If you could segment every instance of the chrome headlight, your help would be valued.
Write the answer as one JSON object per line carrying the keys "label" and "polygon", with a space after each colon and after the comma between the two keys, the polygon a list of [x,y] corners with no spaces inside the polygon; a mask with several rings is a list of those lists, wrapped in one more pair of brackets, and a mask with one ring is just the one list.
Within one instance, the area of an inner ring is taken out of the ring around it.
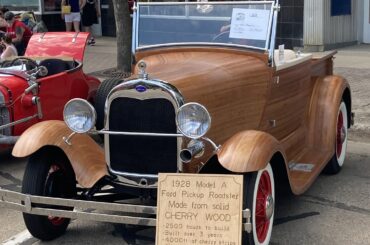
{"label": "chrome headlight", "polygon": [[198,103],[187,103],[179,108],[176,117],[176,121],[179,131],[187,137],[194,139],[200,138],[205,135],[208,131],[210,127],[211,123],[211,118],[206,108]]}
{"label": "chrome headlight", "polygon": [[77,133],[85,133],[89,131],[94,127],[96,119],[96,112],[94,108],[90,103],[85,100],[76,98],[71,100],[65,105],[63,113],[64,120],[68,127],[73,131]]}

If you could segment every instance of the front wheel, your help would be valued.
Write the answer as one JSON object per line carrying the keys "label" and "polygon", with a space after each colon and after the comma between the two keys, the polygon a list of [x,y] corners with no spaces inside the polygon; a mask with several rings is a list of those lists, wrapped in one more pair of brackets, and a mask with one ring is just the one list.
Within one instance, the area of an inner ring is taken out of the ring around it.
{"label": "front wheel", "polygon": [[249,209],[251,212],[251,217],[252,229],[251,233],[244,232],[243,237],[243,244],[265,245],[270,243],[271,236],[274,217],[275,195],[275,189],[273,173],[270,163],[265,168],[253,173],[249,173],[244,176],[244,186],[243,205],[243,209]]}
{"label": "front wheel", "polygon": [[[22,186],[22,193],[41,196],[65,198],[74,198],[76,195],[76,182],[74,172],[67,157],[58,149],[45,148],[32,155],[29,159],[24,175]],[[41,240],[52,240],[62,235],[66,230],[71,219],[51,216],[43,216],[24,213],[23,215],[25,224],[30,233],[35,237]],[[58,207],[59,209],[70,210],[73,208],[65,207]],[[45,208],[48,207],[45,205],[39,205]]]}
{"label": "front wheel", "polygon": [[334,147],[335,151],[333,156],[326,166],[324,170],[324,173],[329,174],[336,174],[341,170],[345,160],[347,146],[348,134],[348,115],[346,106],[344,102],[342,101],[339,107],[338,112],[336,128],[336,136],[335,145]]}

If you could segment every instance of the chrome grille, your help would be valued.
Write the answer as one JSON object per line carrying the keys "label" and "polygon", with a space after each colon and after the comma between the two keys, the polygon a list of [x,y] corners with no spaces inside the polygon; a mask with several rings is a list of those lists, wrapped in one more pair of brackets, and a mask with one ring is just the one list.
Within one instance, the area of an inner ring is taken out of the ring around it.
{"label": "chrome grille", "polygon": [[[177,172],[177,137],[128,136],[120,135],[109,135],[109,144],[110,168],[119,172],[129,172],[141,174],[156,174],[160,172]],[[175,109],[171,101],[164,98],[153,98],[142,100],[134,98],[118,97],[111,102],[109,110],[109,131],[139,132],[158,133],[167,133],[172,134],[177,133],[177,129],[175,121]]]}
{"label": "chrome grille", "polygon": [[[4,96],[0,91],[0,125],[4,125],[10,123],[10,118],[9,109],[5,107],[5,100]],[[9,136],[11,135],[11,127],[7,127],[7,128],[0,130],[0,135],[4,135]]]}

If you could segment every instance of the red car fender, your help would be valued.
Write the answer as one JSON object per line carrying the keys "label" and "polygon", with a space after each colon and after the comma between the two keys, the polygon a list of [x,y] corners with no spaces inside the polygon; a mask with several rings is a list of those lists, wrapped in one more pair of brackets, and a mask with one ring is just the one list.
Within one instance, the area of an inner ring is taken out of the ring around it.
{"label": "red car fender", "polygon": [[21,136],[15,145],[12,152],[13,156],[18,157],[25,157],[34,153],[45,146],[56,146],[63,150],[70,161],[75,173],[78,183],[85,188],[91,188],[99,179],[108,174],[105,160],[104,151],[95,141],[85,134],[77,134],[72,137],[71,142],[72,145],[68,145],[63,139],[63,137],[68,137],[72,132],[63,121],[53,120],[38,123],[27,129]]}
{"label": "red car fender", "polygon": [[92,76],[86,75],[85,76],[86,80],[88,84],[89,89],[87,98],[86,100],[92,103],[94,102],[94,99],[98,88],[101,82],[100,81],[100,80]]}
{"label": "red car fender", "polygon": [[[349,117],[350,117],[351,113],[351,105],[350,88],[348,83],[343,77],[333,75],[335,76],[331,76],[321,77],[317,79],[315,85],[311,99],[309,114],[308,129],[309,130],[308,137],[308,145],[322,150],[331,152],[330,156],[334,155],[334,148],[336,137],[336,128],[338,108],[342,100],[343,99],[346,104]],[[348,123],[352,120],[349,118]]]}
{"label": "red car fender", "polygon": [[286,162],[285,152],[279,142],[271,135],[265,132],[252,130],[246,130],[248,131],[243,131],[236,134],[227,140],[222,146],[217,154],[220,164],[225,168],[233,172],[239,173],[252,172],[265,168],[275,154],[275,153],[280,152],[284,158],[284,162]]}

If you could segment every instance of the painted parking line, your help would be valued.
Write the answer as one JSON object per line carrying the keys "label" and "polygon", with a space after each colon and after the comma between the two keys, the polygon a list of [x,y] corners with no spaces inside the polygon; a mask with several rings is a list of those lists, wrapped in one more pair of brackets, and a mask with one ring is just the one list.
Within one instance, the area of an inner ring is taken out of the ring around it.
{"label": "painted parking line", "polygon": [[38,241],[39,240],[35,238],[27,231],[29,230],[25,230],[21,232],[12,237],[7,240],[2,242],[3,245],[29,245],[34,243]]}

